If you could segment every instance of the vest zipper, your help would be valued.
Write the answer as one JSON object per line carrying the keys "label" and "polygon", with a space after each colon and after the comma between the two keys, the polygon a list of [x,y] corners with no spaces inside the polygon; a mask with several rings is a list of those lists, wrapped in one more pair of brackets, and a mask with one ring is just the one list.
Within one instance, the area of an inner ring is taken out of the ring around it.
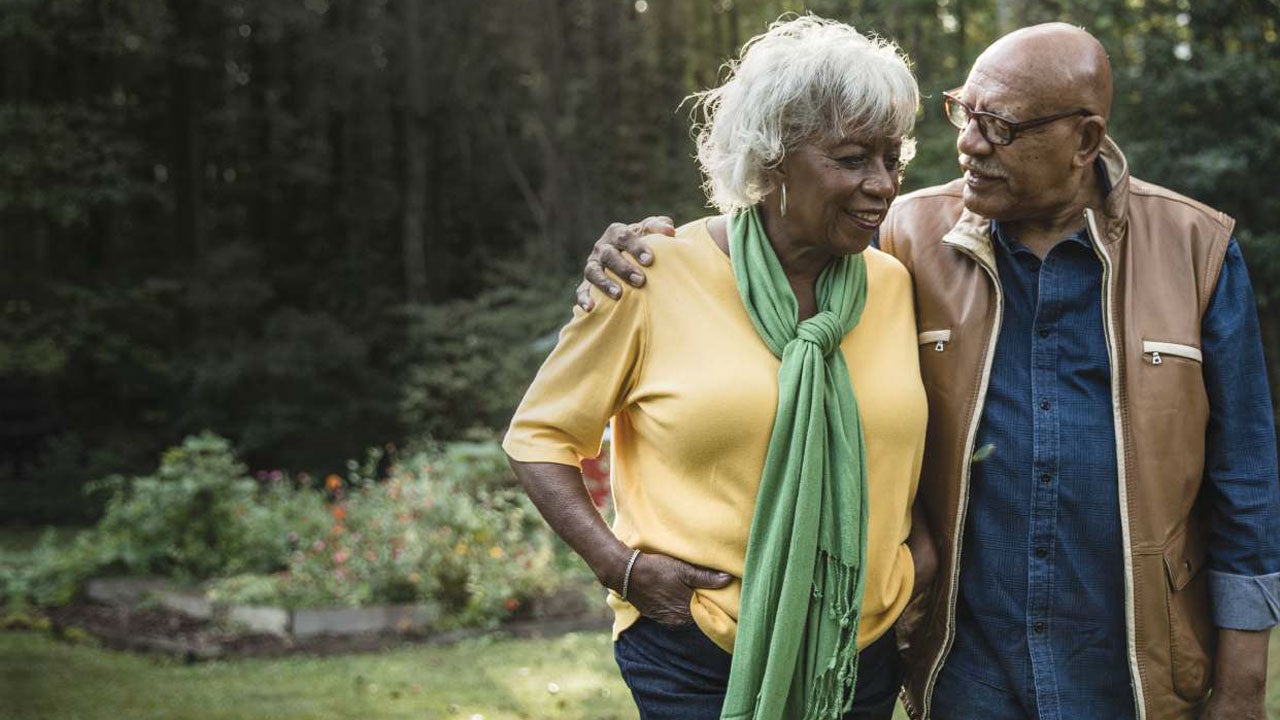
{"label": "vest zipper", "polygon": [[984,408],[994,356],[1003,317],[1003,293],[997,272],[968,248],[961,245],[948,243],[970,257],[985,271],[992,282],[996,298],[996,306],[991,333],[984,358],[980,386],[968,431],[961,475],[960,504],[957,514],[956,528],[953,538],[953,557],[946,625],[946,638],[931,670],[923,692],[921,718],[929,718],[933,693],[938,677],[953,644],[955,635],[955,619],[958,600],[961,551],[968,505],[971,468],[977,431]]}
{"label": "vest zipper", "polygon": [[[1147,714],[1136,646],[1136,625],[1134,601],[1133,560],[1128,509],[1128,495],[1125,452],[1123,415],[1120,395],[1122,382],[1119,365],[1122,358],[1117,342],[1112,306],[1112,288],[1114,280],[1114,270],[1111,259],[1103,248],[1093,211],[1087,208],[1084,213],[1093,248],[1103,265],[1102,303],[1105,333],[1110,362],[1112,404],[1117,458],[1118,495],[1123,543],[1125,593],[1126,643],[1137,720],[1145,720]],[[1162,363],[1157,353],[1153,359],[1154,364]]]}
{"label": "vest zipper", "polygon": [[950,329],[943,330],[926,331],[918,334],[918,344],[923,345],[930,343],[934,343],[934,352],[943,352],[945,349],[945,344],[951,340],[951,333]]}
{"label": "vest zipper", "polygon": [[1163,361],[1162,353],[1169,356],[1182,358],[1199,363],[1203,361],[1201,350],[1193,346],[1168,342],[1143,340],[1143,354],[1151,356],[1152,365],[1160,365]]}

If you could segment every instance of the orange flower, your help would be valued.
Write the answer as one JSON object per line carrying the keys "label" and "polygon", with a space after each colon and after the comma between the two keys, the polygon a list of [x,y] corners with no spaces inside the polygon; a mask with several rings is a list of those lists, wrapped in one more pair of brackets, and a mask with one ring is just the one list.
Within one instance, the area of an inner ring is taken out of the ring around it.
{"label": "orange flower", "polygon": [[336,490],[342,487],[342,479],[336,474],[328,474],[325,479],[325,487],[329,490]]}
{"label": "orange flower", "polygon": [[502,557],[504,553],[501,547],[493,546],[489,551],[489,556],[494,559],[498,559]]}
{"label": "orange flower", "polygon": [[513,597],[508,597],[504,602],[504,606],[507,611],[511,612],[516,610],[520,605],[519,600]]}
{"label": "orange flower", "polygon": [[344,506],[340,505],[335,505],[332,510],[332,514],[336,521],[341,521],[345,518],[347,514]]}

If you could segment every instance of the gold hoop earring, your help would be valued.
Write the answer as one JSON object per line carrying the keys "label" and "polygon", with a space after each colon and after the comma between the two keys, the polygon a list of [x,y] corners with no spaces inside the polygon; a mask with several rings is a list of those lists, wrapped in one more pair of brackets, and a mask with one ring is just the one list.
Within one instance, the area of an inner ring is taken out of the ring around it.
{"label": "gold hoop earring", "polygon": [[780,212],[781,217],[785,217],[787,209],[787,191],[785,181],[781,185]]}

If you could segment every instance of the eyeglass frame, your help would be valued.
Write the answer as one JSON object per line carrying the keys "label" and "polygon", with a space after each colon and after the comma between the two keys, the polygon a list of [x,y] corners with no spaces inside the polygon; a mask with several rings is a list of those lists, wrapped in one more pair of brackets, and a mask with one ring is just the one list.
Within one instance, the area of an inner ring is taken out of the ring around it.
{"label": "eyeglass frame", "polygon": [[[1088,117],[1095,114],[1085,108],[1081,108],[1019,122],[1012,121],[993,113],[977,110],[955,96],[964,88],[958,88],[942,93],[944,100],[944,115],[950,124],[958,130],[963,131],[970,121],[976,118],[987,117],[1005,124],[1009,127],[1009,140],[1005,142],[998,142],[989,137],[981,119],[978,120],[978,130],[983,139],[995,146],[1009,146],[1016,140],[1021,131],[1044,125],[1066,118],[1078,116]],[[969,117],[963,125],[956,125],[947,107],[952,102],[965,109]]]}

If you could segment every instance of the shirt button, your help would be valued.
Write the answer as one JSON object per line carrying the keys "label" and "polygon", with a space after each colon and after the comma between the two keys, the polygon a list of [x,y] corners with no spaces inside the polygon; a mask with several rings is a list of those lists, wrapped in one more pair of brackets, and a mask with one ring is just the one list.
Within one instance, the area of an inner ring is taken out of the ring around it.
{"label": "shirt button", "polygon": [[1043,411],[1049,411],[1051,407],[1051,403],[1046,399],[1042,399],[1039,404],[1040,409]]}
{"label": "shirt button", "polygon": [[1040,328],[1038,332],[1040,338],[1047,338],[1050,334],[1050,330],[1047,328]]}
{"label": "shirt button", "polygon": [[1046,628],[1045,623],[1041,622],[1036,622],[1033,627],[1035,634],[1043,634]]}
{"label": "shirt button", "polygon": [[1036,557],[1042,559],[1046,557],[1048,553],[1047,549],[1043,547],[1039,547],[1035,549],[1035,553]]}
{"label": "shirt button", "polygon": [[1052,474],[1045,472],[1047,473],[1042,473],[1039,477],[1040,482],[1045,484],[1050,483],[1052,479]]}

